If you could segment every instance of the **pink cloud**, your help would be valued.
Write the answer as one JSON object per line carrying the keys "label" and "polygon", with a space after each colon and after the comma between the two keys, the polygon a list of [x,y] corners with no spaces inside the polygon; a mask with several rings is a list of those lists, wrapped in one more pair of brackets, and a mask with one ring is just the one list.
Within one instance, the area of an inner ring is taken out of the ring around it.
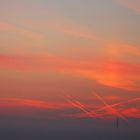
{"label": "pink cloud", "polygon": [[138,0],[119,0],[120,3],[126,7],[133,10],[138,13],[140,13],[140,1]]}

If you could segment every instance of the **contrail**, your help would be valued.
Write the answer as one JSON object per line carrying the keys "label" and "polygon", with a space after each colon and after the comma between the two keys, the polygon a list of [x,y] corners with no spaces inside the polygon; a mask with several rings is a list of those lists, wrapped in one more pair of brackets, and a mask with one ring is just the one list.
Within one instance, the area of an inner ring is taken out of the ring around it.
{"label": "contrail", "polygon": [[[135,98],[133,99],[132,99],[125,101],[119,102],[111,105],[109,106],[114,107],[126,104],[138,101],[140,101],[140,98]],[[95,111],[100,111],[105,110],[109,107],[107,106],[100,108]]]}
{"label": "contrail", "polygon": [[110,105],[106,103],[106,101],[100,96],[96,93],[93,94],[96,96],[101,102],[102,100],[102,102],[106,107],[107,108],[113,113],[111,114],[113,114],[118,117],[123,119],[123,120],[127,121],[127,119],[120,113]]}
{"label": "contrail", "polygon": [[102,117],[102,116],[98,114],[94,111],[90,112],[92,111],[87,110],[87,107],[86,109],[85,105],[82,104],[82,103],[70,96],[67,96],[66,100],[72,105],[77,108],[81,110],[85,113],[90,117],[94,118],[98,116],[98,117]]}

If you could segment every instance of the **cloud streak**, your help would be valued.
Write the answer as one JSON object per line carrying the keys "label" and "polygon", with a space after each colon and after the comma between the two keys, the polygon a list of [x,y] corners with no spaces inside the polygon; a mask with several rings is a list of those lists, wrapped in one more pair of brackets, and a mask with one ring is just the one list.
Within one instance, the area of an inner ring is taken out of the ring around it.
{"label": "cloud streak", "polygon": [[0,22],[0,30],[4,31],[11,32],[18,34],[24,35],[24,36],[34,40],[35,42],[36,40],[40,41],[44,40],[44,36],[38,33],[35,33],[31,31],[21,28],[18,27],[14,25],[8,23],[2,22]]}
{"label": "cloud streak", "polygon": [[[104,107],[100,107],[102,103],[98,106],[96,102],[93,102],[91,106],[87,103],[82,103],[78,100],[70,96],[66,96],[65,101],[45,101],[33,99],[13,98],[0,98],[0,116],[3,115],[10,116],[12,115],[17,116],[19,115],[26,116],[30,115],[30,117],[40,117],[44,118],[44,115],[47,117],[52,116],[49,118],[53,119],[72,118],[89,118],[93,119],[97,118],[104,119],[112,119],[116,118],[116,116],[126,120],[126,118],[140,118],[140,109],[138,105],[134,107],[126,106],[124,105],[129,104],[134,102],[130,101],[125,101],[122,103],[117,102],[113,104],[107,104],[99,97],[99,101],[100,99],[103,103],[104,102]],[[38,116],[34,116],[39,110],[40,115]],[[131,99],[136,102],[137,98],[137,102],[139,101],[137,97],[135,99]],[[50,114],[49,112],[54,112]],[[45,110],[46,114],[44,114]]]}
{"label": "cloud streak", "polygon": [[40,101],[42,100],[29,99],[15,98],[0,98],[0,106],[24,106],[36,108],[49,109],[55,109],[55,110],[59,109],[63,109],[71,107],[66,103],[58,102]]}

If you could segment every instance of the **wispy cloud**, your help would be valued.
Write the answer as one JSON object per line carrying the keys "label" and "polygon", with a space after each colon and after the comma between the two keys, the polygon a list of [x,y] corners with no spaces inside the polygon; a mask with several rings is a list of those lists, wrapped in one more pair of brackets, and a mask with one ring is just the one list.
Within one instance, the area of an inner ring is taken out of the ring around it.
{"label": "wispy cloud", "polygon": [[124,62],[113,60],[109,60],[101,58],[99,60],[99,58],[91,60],[84,60],[86,61],[68,59],[63,57],[57,56],[46,55],[38,56],[33,55],[27,56],[20,56],[4,55],[0,55],[0,67],[4,69],[7,69],[19,71],[32,71],[36,72],[38,71],[46,73],[48,71],[58,72],[67,74],[71,75],[75,75],[95,80],[100,83],[108,86],[130,90],[140,90],[138,85],[137,87],[137,83],[140,79],[139,74],[140,76],[140,67],[139,62],[134,63],[128,62]]}
{"label": "wispy cloud", "polygon": [[[48,7],[47,6],[45,10],[44,7],[39,7],[43,9],[41,9],[41,14],[44,15],[44,12],[47,19],[42,19],[38,21],[39,20],[31,19],[24,19],[20,21],[18,21],[20,24],[25,25],[29,27],[38,28],[40,30],[42,30],[48,32],[48,30],[52,32],[54,32],[62,35],[65,36],[81,39],[90,40],[88,41],[93,41],[97,39],[97,35],[96,34],[93,30],[89,30],[89,28],[87,26],[81,25],[72,20],[71,20],[63,15],[63,14],[58,11],[55,11],[55,10]],[[50,15],[51,12],[51,17]]]}
{"label": "wispy cloud", "polygon": [[130,43],[126,43],[119,41],[107,41],[109,42],[105,42],[104,48],[106,53],[109,55],[111,56],[109,57],[116,57],[118,59],[123,56],[124,58],[124,56],[128,56],[139,57],[140,59],[140,51],[139,46],[128,44]]}
{"label": "wispy cloud", "polygon": [[121,4],[128,8],[133,10],[134,11],[138,13],[140,13],[140,1],[138,0],[118,0],[120,3]]}
{"label": "wispy cloud", "polygon": [[21,28],[9,23],[1,22],[0,23],[0,30],[7,31],[7,32],[11,32],[19,34],[24,35],[24,36],[34,40],[35,42],[36,40],[40,41],[44,40],[44,36],[38,33],[33,32],[26,29]]}

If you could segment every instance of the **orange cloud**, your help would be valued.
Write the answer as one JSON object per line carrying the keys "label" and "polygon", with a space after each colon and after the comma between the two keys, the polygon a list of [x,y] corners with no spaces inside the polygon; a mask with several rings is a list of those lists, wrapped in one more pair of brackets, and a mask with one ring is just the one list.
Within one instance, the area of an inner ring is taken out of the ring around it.
{"label": "orange cloud", "polygon": [[0,30],[2,30],[15,33],[24,35],[25,36],[34,40],[36,40],[40,41],[44,40],[44,36],[40,34],[36,33],[33,32],[25,29],[20,28],[11,24],[6,23],[2,22],[0,22]]}
{"label": "orange cloud", "polygon": [[124,57],[126,55],[131,56],[129,55],[140,57],[140,51],[139,46],[137,46],[121,42],[117,41],[108,41],[110,42],[106,42],[104,46],[104,50],[108,55],[110,57],[118,57],[116,58]]}
{"label": "orange cloud", "polygon": [[62,57],[54,56],[20,56],[0,55],[0,67],[3,69],[9,69],[21,71],[40,71],[45,72],[50,71],[64,73],[71,75],[75,75],[95,80],[100,83],[109,86],[126,89],[129,90],[140,90],[139,85],[138,87],[137,83],[140,79],[140,66],[139,62],[135,63],[127,62],[120,62],[101,59],[95,60],[84,61],[67,59]]}
{"label": "orange cloud", "polygon": [[129,8],[130,9],[134,10],[135,12],[140,13],[140,1],[138,0],[119,0],[120,3],[125,6]]}
{"label": "orange cloud", "polygon": [[108,101],[117,101],[122,99],[123,98],[115,95],[107,95],[109,96],[105,96],[104,99]]}

